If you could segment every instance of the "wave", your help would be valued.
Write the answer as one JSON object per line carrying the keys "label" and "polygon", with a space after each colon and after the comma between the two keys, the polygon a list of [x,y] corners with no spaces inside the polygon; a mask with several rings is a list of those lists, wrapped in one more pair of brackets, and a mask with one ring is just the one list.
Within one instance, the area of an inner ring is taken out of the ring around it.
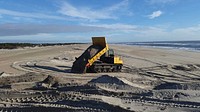
{"label": "wave", "polygon": [[200,50],[200,41],[166,41],[162,42],[133,42],[119,43],[122,44],[130,45],[141,46],[148,46],[152,47],[167,48],[172,48],[179,49],[194,50]]}

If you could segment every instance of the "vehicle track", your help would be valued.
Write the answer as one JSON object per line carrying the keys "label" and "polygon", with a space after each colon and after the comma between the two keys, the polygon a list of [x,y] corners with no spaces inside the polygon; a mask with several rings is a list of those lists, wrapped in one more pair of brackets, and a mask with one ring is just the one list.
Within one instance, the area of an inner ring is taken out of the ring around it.
{"label": "vehicle track", "polygon": [[[38,107],[38,105],[41,109],[45,107],[52,108],[63,109],[67,110],[68,109],[76,110],[77,111],[81,110],[88,111],[97,111],[101,112],[117,110],[127,111],[119,107],[117,107],[104,103],[99,99],[92,98],[88,97],[92,94],[88,94],[79,92],[56,92],[54,91],[50,92],[46,91],[48,92],[42,91],[44,92],[40,92],[41,94],[36,93],[38,92],[32,93],[31,96],[28,91],[26,94],[29,94],[28,96],[14,97],[1,98],[0,101],[1,102],[0,105],[4,105],[3,111],[8,110],[17,106],[18,107],[29,108]],[[6,108],[7,105],[11,106],[8,108]],[[15,112],[18,109],[14,109]],[[98,105],[103,105],[101,106],[96,106]],[[93,105],[89,104],[92,103],[93,103]]]}
{"label": "vehicle track", "polygon": [[[19,97],[17,98],[13,97],[1,98],[0,100],[1,104],[6,106],[7,105],[19,105],[23,107],[24,106],[30,105],[36,107],[42,107],[61,108],[65,108],[74,110],[95,111],[110,111],[104,108],[98,108],[87,106],[80,106],[70,105],[69,102],[74,103],[74,102],[85,101],[97,103],[102,103],[102,99],[95,99],[90,97],[90,95],[100,95],[104,96],[120,98],[124,103],[132,104],[133,103],[137,103],[147,105],[155,105],[160,107],[189,108],[200,109],[200,103],[196,102],[182,101],[173,100],[155,99],[150,95],[149,94],[151,93],[145,93],[137,94],[133,92],[125,93],[127,92],[111,92],[104,90],[99,89],[101,88],[91,88],[78,85],[76,86],[71,87],[67,86],[61,90],[57,89],[53,91],[58,91],[58,93],[48,93],[49,90],[43,90],[44,93],[40,94],[33,93],[32,95],[25,97]],[[125,55],[122,57],[128,58],[132,58],[137,59],[151,63],[155,64],[155,66],[137,68],[131,65],[124,65],[122,71],[122,73],[126,73],[136,75],[134,74],[141,75],[144,79],[147,77],[151,77],[147,80],[149,80],[152,78],[160,80],[163,82],[173,81],[179,83],[195,82],[199,82],[200,76],[196,73],[194,74],[189,71],[182,71],[186,74],[179,73],[181,72],[172,68],[173,65],[166,65],[168,64],[154,62],[150,60],[129,56],[125,56]],[[48,75],[53,75],[58,72],[50,70],[45,70],[41,68],[40,68],[36,66],[40,66],[40,60],[37,61],[22,62],[16,63],[15,64],[14,68],[15,67],[24,71],[29,72],[33,72],[40,73]],[[84,79],[84,77],[80,76],[73,76],[65,75],[74,78]],[[167,74],[165,73],[159,72],[159,70],[164,70],[168,73]],[[85,78],[94,78],[94,76],[85,76]],[[114,104],[110,107],[114,108]],[[156,80],[152,80],[153,83]],[[122,96],[119,95],[122,94]],[[73,60],[68,60],[71,61]]]}
{"label": "vehicle track", "polygon": [[[140,74],[145,76],[152,77],[163,80],[169,80],[181,82],[189,82],[187,81],[198,82],[200,79],[200,75],[190,73],[186,71],[183,71],[184,73],[185,74],[177,73],[174,69],[173,71],[170,67],[172,65],[162,65],[149,67],[139,68],[133,67],[129,65],[124,65],[123,70],[122,68],[122,72],[127,73],[136,74]],[[153,72],[158,70],[165,70],[169,72],[167,75],[164,74],[160,72],[161,73],[155,72]],[[190,76],[192,75],[196,76],[194,77]],[[187,75],[183,75],[186,74],[189,74]]]}
{"label": "vehicle track", "polygon": [[176,107],[185,108],[198,108],[199,110],[200,106],[200,103],[194,102],[181,101],[167,100],[163,100],[148,98],[135,98],[133,99],[126,98],[122,99],[125,100],[127,102],[132,102],[139,103],[148,104],[160,106]]}

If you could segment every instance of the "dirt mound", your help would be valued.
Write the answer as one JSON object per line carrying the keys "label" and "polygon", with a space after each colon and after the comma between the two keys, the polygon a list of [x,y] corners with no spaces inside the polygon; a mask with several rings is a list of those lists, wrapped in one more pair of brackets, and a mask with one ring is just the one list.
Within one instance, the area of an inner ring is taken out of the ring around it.
{"label": "dirt mound", "polygon": [[188,97],[192,98],[190,97],[197,97],[193,95],[195,94],[188,93],[185,91],[174,91],[166,90],[163,90],[159,91],[153,91],[152,94],[153,92],[153,97],[157,99],[173,100],[174,100],[178,98],[180,98],[187,99]]}
{"label": "dirt mound", "polygon": [[48,75],[46,79],[44,79],[41,83],[47,84],[53,86],[53,85],[57,85],[58,83],[58,79],[55,77]]}
{"label": "dirt mound", "polygon": [[3,77],[10,76],[12,75],[4,72],[0,72],[0,76]]}
{"label": "dirt mound", "polygon": [[177,92],[174,96],[174,98],[182,98],[190,96],[189,95],[185,93],[179,92]]}
{"label": "dirt mound", "polygon": [[125,83],[116,77],[114,77],[107,75],[103,75],[95,79],[93,79],[90,81],[88,82],[91,83],[101,83],[112,84],[123,85],[127,85]]}
{"label": "dirt mound", "polygon": [[189,64],[185,65],[176,65],[172,66],[172,69],[178,70],[189,71],[193,71],[198,69],[200,68],[196,65]]}
{"label": "dirt mound", "polygon": [[161,84],[157,86],[154,88],[155,90],[168,89],[174,89],[189,90],[200,90],[200,83],[163,83],[165,84]]}
{"label": "dirt mound", "polygon": [[43,86],[52,87],[54,87],[58,85],[58,79],[55,77],[48,75],[47,78],[40,82]]}
{"label": "dirt mound", "polygon": [[69,60],[69,56],[68,58],[67,55],[60,55],[52,58],[54,59],[52,60],[58,60],[65,61]]}
{"label": "dirt mound", "polygon": [[[13,76],[15,75],[11,76],[7,77],[8,76],[4,77],[0,77],[0,85],[9,85],[13,83],[28,82],[36,82],[40,81],[44,79],[45,75],[41,74],[34,73],[32,72],[28,72],[30,73],[26,73],[22,75]],[[5,74],[2,75],[5,76]]]}

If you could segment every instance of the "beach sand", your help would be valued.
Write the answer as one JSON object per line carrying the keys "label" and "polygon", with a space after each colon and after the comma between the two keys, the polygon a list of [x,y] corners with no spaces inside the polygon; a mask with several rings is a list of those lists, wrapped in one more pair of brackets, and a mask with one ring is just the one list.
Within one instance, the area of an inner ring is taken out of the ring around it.
{"label": "beach sand", "polygon": [[2,109],[8,111],[26,111],[31,109],[34,111],[114,111],[132,111],[141,112],[164,111],[168,112],[199,111],[200,109],[200,52],[189,51],[185,50],[171,49],[151,48],[135,46],[121,45],[110,45],[109,47],[115,50],[115,53],[123,59],[124,63],[123,70],[119,73],[97,73],[75,74],[70,72],[72,65],[76,57],[80,56],[89,45],[90,44],[74,44],[76,45],[53,46],[29,48],[9,50],[0,50],[0,110]]}

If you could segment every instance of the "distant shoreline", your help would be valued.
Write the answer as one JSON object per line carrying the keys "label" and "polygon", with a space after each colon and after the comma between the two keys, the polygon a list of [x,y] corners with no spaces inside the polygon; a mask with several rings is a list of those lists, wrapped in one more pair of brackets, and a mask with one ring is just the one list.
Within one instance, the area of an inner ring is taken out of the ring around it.
{"label": "distant shoreline", "polygon": [[15,49],[29,47],[38,47],[49,46],[62,45],[66,45],[81,44],[87,44],[85,43],[0,43],[0,49]]}
{"label": "distant shoreline", "polygon": [[200,41],[158,41],[156,42],[133,42],[119,43],[120,44],[135,46],[151,47],[152,48],[160,48],[175,49],[181,49],[193,51],[200,51]]}
{"label": "distant shoreline", "polygon": [[[137,46],[153,48],[157,48],[174,49],[179,49],[191,51],[200,51],[200,41],[159,41],[155,42],[129,42],[113,43],[107,43],[109,44],[126,45]],[[82,44],[89,44],[87,43],[76,42],[62,43],[33,43],[19,42],[11,43],[13,42],[10,42],[6,43],[0,43],[0,49],[15,49],[29,47],[39,47],[50,46],[61,45],[65,45]]]}

